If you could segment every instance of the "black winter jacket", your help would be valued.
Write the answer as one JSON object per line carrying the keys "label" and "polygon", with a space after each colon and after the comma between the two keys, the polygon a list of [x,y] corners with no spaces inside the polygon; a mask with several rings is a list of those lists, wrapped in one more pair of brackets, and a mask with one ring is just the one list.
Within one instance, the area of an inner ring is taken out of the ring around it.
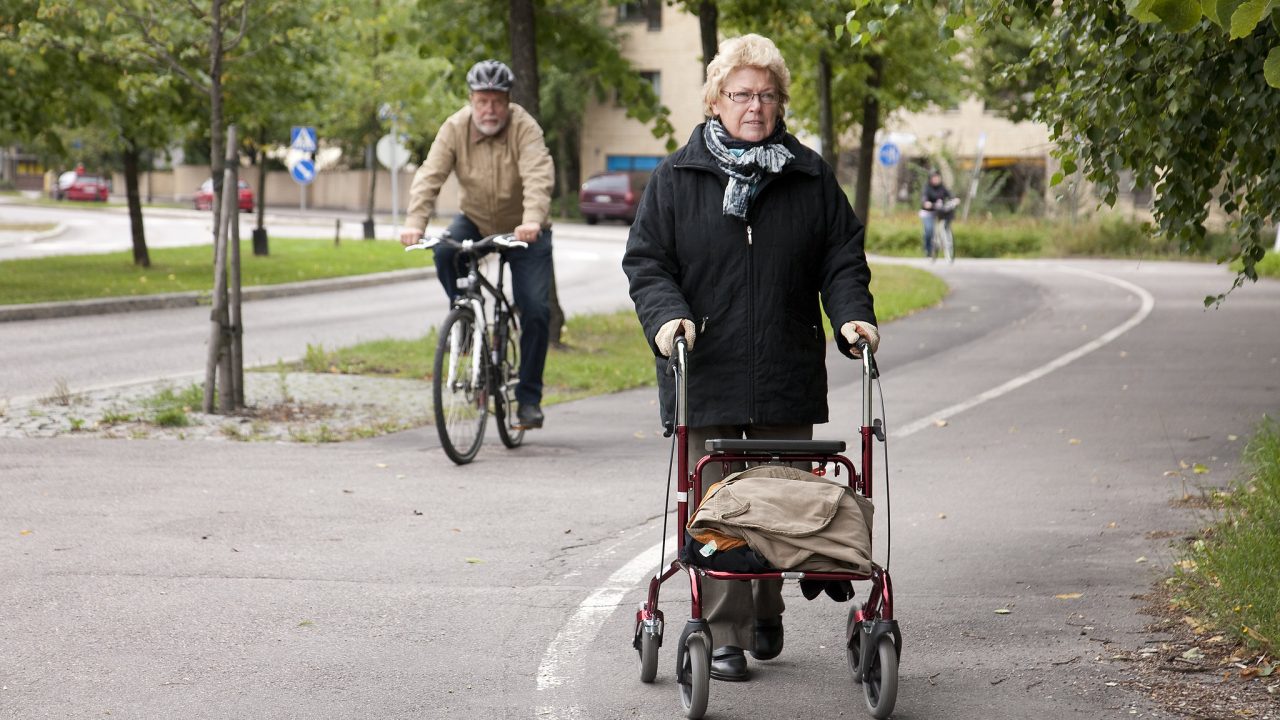
{"label": "black winter jacket", "polygon": [[693,427],[722,424],[761,425],[822,423],[828,419],[825,344],[819,298],[835,329],[839,350],[849,356],[851,348],[837,330],[850,319],[876,323],[864,249],[864,229],[831,171],[818,155],[787,133],[784,144],[796,156],[780,173],[763,178],[750,205],[747,222],[721,213],[727,178],[706,148],[701,124],[685,146],[664,160],[647,185],[630,232],[622,264],[644,333],[655,353],[663,420],[671,423],[675,384],[653,340],[660,327],[674,318],[693,319],[698,331],[689,360],[688,424]]}

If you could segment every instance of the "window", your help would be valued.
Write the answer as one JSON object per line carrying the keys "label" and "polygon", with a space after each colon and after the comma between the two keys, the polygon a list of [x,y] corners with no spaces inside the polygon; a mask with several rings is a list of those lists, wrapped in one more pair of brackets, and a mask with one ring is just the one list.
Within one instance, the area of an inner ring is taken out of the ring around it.
{"label": "window", "polygon": [[617,20],[619,24],[646,22],[648,31],[659,31],[662,27],[662,0],[641,0],[634,2],[625,2],[618,6]]}
{"label": "window", "polygon": [[626,171],[651,171],[657,168],[663,158],[662,156],[641,156],[607,155],[606,160],[606,169],[611,172]]}

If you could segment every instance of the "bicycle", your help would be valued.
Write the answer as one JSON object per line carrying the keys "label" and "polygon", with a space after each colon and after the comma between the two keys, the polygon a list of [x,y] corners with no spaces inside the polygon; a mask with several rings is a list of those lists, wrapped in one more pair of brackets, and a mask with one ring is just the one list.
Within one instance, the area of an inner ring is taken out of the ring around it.
{"label": "bicycle", "polygon": [[[512,234],[494,234],[479,240],[455,241],[446,231],[437,236],[425,236],[421,242],[406,247],[406,251],[423,250],[440,245],[457,249],[457,257],[462,266],[457,282],[458,293],[439,330],[432,377],[434,414],[438,434],[445,453],[457,465],[467,464],[474,459],[482,445],[489,414],[495,417],[498,434],[504,446],[512,450],[522,444],[525,430],[512,422],[515,414],[514,390],[518,382],[520,337],[519,313],[504,291],[506,259],[500,252],[495,282],[480,272],[480,258],[494,249],[528,248],[528,243],[515,240]],[[487,301],[492,301],[493,318],[491,323],[486,312]]]}
{"label": "bicycle", "polygon": [[934,214],[934,222],[930,253],[931,261],[936,259],[940,250],[944,258],[949,263],[954,263],[954,241],[950,223],[960,202],[959,198],[949,198],[945,200],[936,201],[933,209],[929,211]]}

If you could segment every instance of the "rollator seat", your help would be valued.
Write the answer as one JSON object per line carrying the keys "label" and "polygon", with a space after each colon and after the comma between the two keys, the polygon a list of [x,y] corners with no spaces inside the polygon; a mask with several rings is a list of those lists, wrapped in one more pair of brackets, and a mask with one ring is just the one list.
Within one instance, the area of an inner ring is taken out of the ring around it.
{"label": "rollator seat", "polygon": [[795,454],[800,455],[829,455],[841,453],[846,449],[845,441],[825,440],[779,440],[757,439],[728,439],[708,439],[705,444],[707,450],[733,453],[779,455]]}

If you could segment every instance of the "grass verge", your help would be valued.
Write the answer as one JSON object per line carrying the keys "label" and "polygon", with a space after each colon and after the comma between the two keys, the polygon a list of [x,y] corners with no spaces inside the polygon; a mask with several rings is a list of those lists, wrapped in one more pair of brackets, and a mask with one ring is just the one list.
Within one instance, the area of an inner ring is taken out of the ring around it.
{"label": "grass verge", "polygon": [[[0,275],[6,279],[0,286],[0,305],[79,300],[103,297],[123,297],[187,291],[210,291],[213,279],[212,248],[205,246],[150,249],[151,267],[141,268],[133,265],[131,252],[9,260],[0,262]],[[429,254],[405,252],[398,242],[386,240],[347,241],[337,245],[327,239],[271,238],[270,243],[271,255],[263,257],[253,255],[251,240],[241,240],[242,286],[266,285],[424,267],[432,261]]]}
{"label": "grass verge", "polygon": [[[652,355],[634,313],[628,310],[611,314],[576,316],[567,320],[564,332],[565,347],[550,349],[544,376],[544,405],[595,395],[656,384]],[[422,338],[407,340],[380,340],[332,350],[309,345],[300,369],[311,372],[331,372],[349,374],[369,374],[405,378],[429,379],[437,338],[434,330]],[[875,265],[873,269],[872,291],[875,296],[878,319],[881,324],[937,303],[947,293],[947,287],[938,277],[921,270],[895,265]]]}
{"label": "grass verge", "polygon": [[1280,424],[1266,418],[1246,448],[1244,457],[1248,471],[1247,479],[1237,482],[1226,492],[1214,493],[1212,500],[1219,518],[1189,548],[1173,579],[1177,604],[1185,611],[1247,646],[1267,653],[1274,658],[1280,650],[1280,483]]}

